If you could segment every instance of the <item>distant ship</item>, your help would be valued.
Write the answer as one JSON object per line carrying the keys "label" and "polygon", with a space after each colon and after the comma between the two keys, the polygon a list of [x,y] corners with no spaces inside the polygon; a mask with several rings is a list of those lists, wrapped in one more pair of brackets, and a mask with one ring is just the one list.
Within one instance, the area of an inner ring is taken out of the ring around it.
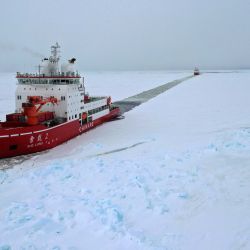
{"label": "distant ship", "polygon": [[194,76],[200,75],[200,72],[198,67],[195,67],[194,72]]}
{"label": "distant ship", "polygon": [[42,63],[39,67],[39,72],[35,74],[23,73],[17,72],[16,77],[18,81],[16,92],[16,112],[11,114],[6,115],[6,122],[0,122],[0,158],[4,158],[33,153],[49,149],[69,140],[107,121],[114,119],[120,115],[120,109],[112,104],[111,97],[89,96],[85,91],[84,80],[74,68],[75,58],[70,59],[67,63],[62,64],[59,71],[59,46],[57,42],[51,49],[51,57],[42,59]]}

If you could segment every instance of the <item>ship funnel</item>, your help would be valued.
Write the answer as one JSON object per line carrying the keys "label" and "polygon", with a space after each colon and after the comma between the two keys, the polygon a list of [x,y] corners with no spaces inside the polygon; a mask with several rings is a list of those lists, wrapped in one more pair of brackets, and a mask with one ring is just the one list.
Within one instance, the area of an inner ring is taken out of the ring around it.
{"label": "ship funnel", "polygon": [[58,43],[54,44],[56,45],[51,46],[51,56],[48,58],[44,58],[42,61],[42,66],[41,64],[42,70],[42,72],[41,73],[45,75],[54,75],[58,73],[58,62],[60,58],[59,55],[59,49],[60,47]]}

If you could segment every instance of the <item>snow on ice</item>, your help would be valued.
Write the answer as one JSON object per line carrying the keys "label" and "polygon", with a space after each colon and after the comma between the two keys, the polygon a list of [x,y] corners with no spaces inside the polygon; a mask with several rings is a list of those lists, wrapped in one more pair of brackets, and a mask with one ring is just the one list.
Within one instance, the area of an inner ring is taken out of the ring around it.
{"label": "snow on ice", "polygon": [[[250,249],[250,219],[249,215],[250,199],[250,125],[250,72],[229,73],[204,74],[183,83],[125,114],[125,119],[107,123],[56,148],[30,157],[9,169],[0,172],[0,250],[21,249],[147,249],[151,250],[172,249],[219,249]],[[86,73],[86,87],[91,94],[112,94],[114,101],[124,98],[144,90],[190,74],[190,72],[179,73],[157,72],[90,73]],[[14,111],[14,81],[10,74],[1,74],[1,117],[4,118],[4,113]]]}

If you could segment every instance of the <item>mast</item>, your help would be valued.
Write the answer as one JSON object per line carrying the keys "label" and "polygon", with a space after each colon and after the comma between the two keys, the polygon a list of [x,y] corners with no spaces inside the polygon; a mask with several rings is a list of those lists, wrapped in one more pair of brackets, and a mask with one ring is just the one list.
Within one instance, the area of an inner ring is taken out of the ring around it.
{"label": "mast", "polygon": [[55,63],[59,63],[58,62],[60,58],[59,53],[60,51],[58,50],[60,47],[57,41],[56,44],[51,46],[51,52],[50,61]]}
{"label": "mast", "polygon": [[40,85],[40,80],[41,68],[42,66],[40,64],[36,67],[38,67],[38,75],[39,83]]}
{"label": "mast", "polygon": [[52,75],[53,74],[58,73],[59,69],[58,64],[60,58],[59,53],[60,51],[59,50],[60,46],[59,45],[57,41],[56,44],[51,46],[51,56],[49,58],[49,62],[52,64],[50,65],[54,65],[54,67],[52,66],[50,70]]}

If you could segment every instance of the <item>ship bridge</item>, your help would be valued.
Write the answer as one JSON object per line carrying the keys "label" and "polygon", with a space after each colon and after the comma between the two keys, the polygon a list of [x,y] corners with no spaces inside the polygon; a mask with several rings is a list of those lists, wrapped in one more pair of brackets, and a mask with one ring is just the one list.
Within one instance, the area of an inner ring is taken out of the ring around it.
{"label": "ship bridge", "polygon": [[81,77],[79,73],[77,72],[66,72],[68,73],[61,72],[54,74],[49,75],[41,74],[33,74],[23,73],[17,72],[16,78],[17,78],[19,84],[79,84],[80,82]]}
{"label": "ship bridge", "polygon": [[63,63],[59,68],[59,59],[60,61],[59,51],[60,45],[57,43],[51,47],[51,56],[48,58],[44,58],[38,66],[38,73],[33,74],[27,73],[23,73],[17,72],[16,78],[17,78],[19,84],[54,84],[59,85],[76,84],[80,84],[81,75],[75,70],[74,66],[76,58],[69,59],[67,63]]}

